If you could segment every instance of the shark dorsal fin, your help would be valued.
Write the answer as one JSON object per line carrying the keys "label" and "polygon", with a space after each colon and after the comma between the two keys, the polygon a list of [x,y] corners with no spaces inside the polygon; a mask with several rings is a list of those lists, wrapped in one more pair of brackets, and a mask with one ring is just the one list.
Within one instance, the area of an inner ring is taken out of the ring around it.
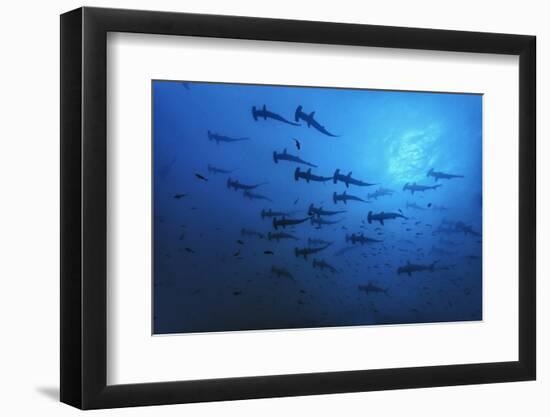
{"label": "shark dorsal fin", "polygon": [[352,171],[350,171],[348,175],[348,177],[351,177],[352,173]]}
{"label": "shark dorsal fin", "polygon": [[263,111],[266,111],[266,106],[264,103],[263,107]]}
{"label": "shark dorsal fin", "polygon": [[346,196],[347,194],[347,193],[345,190],[342,195]]}
{"label": "shark dorsal fin", "polygon": [[313,119],[315,114],[315,111],[312,111],[310,114],[310,118]]}
{"label": "shark dorsal fin", "polygon": [[311,174],[311,168],[309,168],[307,172],[309,174]]}
{"label": "shark dorsal fin", "polygon": [[287,148],[284,148],[283,153],[283,154],[287,154]]}

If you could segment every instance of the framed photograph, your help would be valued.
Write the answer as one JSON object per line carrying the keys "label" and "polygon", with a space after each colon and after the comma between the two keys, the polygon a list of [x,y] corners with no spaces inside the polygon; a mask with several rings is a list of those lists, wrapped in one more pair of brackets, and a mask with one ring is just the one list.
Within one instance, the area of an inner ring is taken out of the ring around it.
{"label": "framed photograph", "polygon": [[92,8],[81,8],[61,15],[61,402],[87,409],[533,380],[536,375],[535,37],[529,36],[255,18]]}

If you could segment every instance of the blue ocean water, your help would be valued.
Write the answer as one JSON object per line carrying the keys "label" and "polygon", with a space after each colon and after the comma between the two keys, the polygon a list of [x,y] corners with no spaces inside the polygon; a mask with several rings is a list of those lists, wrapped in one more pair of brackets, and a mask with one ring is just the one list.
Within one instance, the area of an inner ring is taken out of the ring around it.
{"label": "blue ocean water", "polygon": [[154,254],[154,334],[482,320],[482,95],[191,82],[153,81]]}

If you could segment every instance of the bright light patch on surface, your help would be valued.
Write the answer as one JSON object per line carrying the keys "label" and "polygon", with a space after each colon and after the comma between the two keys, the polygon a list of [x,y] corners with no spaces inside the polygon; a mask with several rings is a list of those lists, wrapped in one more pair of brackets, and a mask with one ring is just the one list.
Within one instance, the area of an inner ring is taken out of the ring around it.
{"label": "bright light patch on surface", "polygon": [[392,182],[398,183],[415,182],[420,182],[426,178],[426,174],[430,166],[436,165],[439,158],[439,153],[437,143],[441,134],[441,129],[435,125],[431,125],[422,130],[408,130],[391,135],[385,141],[389,145],[387,159],[388,163],[387,170],[389,176]]}

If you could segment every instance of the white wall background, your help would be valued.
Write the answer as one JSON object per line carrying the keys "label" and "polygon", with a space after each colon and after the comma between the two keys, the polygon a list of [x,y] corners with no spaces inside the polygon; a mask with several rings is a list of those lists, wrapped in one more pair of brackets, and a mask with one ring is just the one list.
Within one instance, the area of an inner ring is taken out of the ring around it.
{"label": "white wall background", "polygon": [[[55,2],[7,2],[3,5],[0,29],[1,76],[0,101],[0,139],[3,146],[0,155],[0,180],[2,195],[0,207],[0,323],[2,334],[0,346],[0,414],[9,416],[30,415],[77,415],[76,410],[57,402],[58,390],[59,214],[59,14],[83,4],[72,0],[59,0]],[[169,416],[185,414],[192,416],[278,416],[286,414],[351,415],[463,416],[488,414],[502,416],[514,415],[545,416],[550,413],[550,362],[549,358],[550,328],[547,324],[550,308],[542,301],[550,297],[550,285],[545,279],[550,271],[550,264],[544,258],[550,247],[550,223],[542,213],[550,211],[550,194],[542,189],[550,174],[550,165],[542,166],[550,152],[542,140],[548,132],[550,124],[544,119],[546,97],[550,96],[550,84],[544,77],[549,74],[550,36],[545,2],[535,0],[509,1],[504,0],[445,2],[438,0],[395,0],[386,2],[342,0],[324,4],[317,0],[267,2],[248,0],[210,0],[192,1],[158,0],[88,1],[86,5],[99,6],[334,21],[388,25],[533,34],[538,36],[538,89],[539,231],[538,250],[539,378],[536,382],[321,396],[99,411],[93,415]]]}

